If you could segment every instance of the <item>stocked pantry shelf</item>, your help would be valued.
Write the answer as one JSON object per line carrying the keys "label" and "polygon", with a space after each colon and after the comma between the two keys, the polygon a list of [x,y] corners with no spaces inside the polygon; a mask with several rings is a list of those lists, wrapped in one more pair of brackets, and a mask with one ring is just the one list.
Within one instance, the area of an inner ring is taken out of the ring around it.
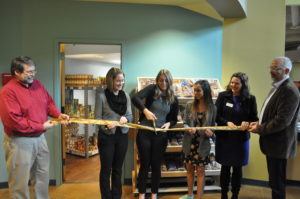
{"label": "stocked pantry shelf", "polygon": [[[94,105],[93,101],[95,97],[96,89],[104,85],[105,81],[104,77],[93,78],[93,75],[79,74],[75,75],[65,75],[65,113],[71,117],[78,118],[94,119]],[[98,154],[97,137],[96,128],[94,125],[82,124],[74,129],[74,126],[67,126],[64,131],[66,138],[66,152],[70,154],[76,155],[87,158],[93,155]]]}
{"label": "stocked pantry shelf", "polygon": [[[159,190],[160,193],[164,193],[181,192],[187,192],[187,186],[172,186],[168,187],[160,187]],[[205,191],[219,191],[221,190],[220,186],[216,185],[205,185],[204,190]],[[186,175],[182,176],[172,176],[169,178],[164,178],[166,179],[172,179],[172,181],[177,182],[181,182],[186,180]],[[133,189],[133,194],[136,194],[136,197],[138,193],[139,193],[137,188],[136,187],[136,180],[134,180],[132,181]],[[137,179],[136,173],[133,170],[132,173],[132,179]],[[209,173],[212,175],[210,176],[219,175],[216,171],[212,171],[215,173]],[[147,187],[146,192],[150,193],[152,189],[148,188]],[[194,187],[194,191],[197,191],[197,187],[195,185]],[[165,179],[163,178],[161,181],[163,181]],[[168,183],[169,180],[167,180]],[[162,183],[164,182],[160,182]]]}
{"label": "stocked pantry shelf", "polygon": [[[173,181],[174,182],[186,183],[186,177],[187,173],[183,165],[182,144],[183,132],[179,133],[173,132],[168,132],[168,145],[165,152],[165,159],[161,166],[161,184],[166,183],[167,187],[162,186],[159,190],[159,192],[165,192],[163,193],[174,192],[186,192],[187,188],[186,184],[183,186],[172,185]],[[178,98],[179,102],[179,110],[178,121],[174,128],[180,128],[184,126],[182,121],[184,109],[187,102],[193,99],[192,87],[194,82],[196,82],[197,78],[173,78],[173,86],[175,94]],[[213,184],[220,174],[220,165],[216,162],[214,157],[215,147],[214,143],[211,140],[211,153],[210,155],[211,163],[205,166],[205,175],[209,178],[213,179],[213,183],[205,185],[204,190],[220,190],[220,187],[214,184]],[[138,152],[135,139],[134,144],[134,169],[132,172],[132,183],[133,193],[138,193],[136,188],[137,182],[137,177],[139,170],[139,163]],[[214,101],[222,89],[218,80],[211,78],[205,78],[210,84],[212,90],[212,94]],[[145,87],[150,84],[155,83],[155,78],[139,77],[137,91],[139,91]],[[136,123],[139,116],[139,112],[135,111]],[[151,176],[151,172],[149,172],[149,177]],[[147,193],[151,191],[147,189]],[[135,135],[138,133],[135,131]],[[193,188],[196,190],[196,187]]]}
{"label": "stocked pantry shelf", "polygon": [[95,90],[99,87],[102,87],[100,85],[98,86],[67,86],[64,88],[71,90],[86,90],[84,89],[89,90]]}
{"label": "stocked pantry shelf", "polygon": [[[84,157],[86,156],[86,153],[84,152],[74,150],[68,149],[66,149],[66,152],[70,154],[76,155]],[[88,152],[88,156],[92,156],[98,154],[99,153],[98,150],[93,150],[95,151],[90,151]]]}
{"label": "stocked pantry shelf", "polygon": [[[161,177],[164,178],[181,177],[185,177],[187,176],[187,172],[185,171],[162,171],[161,173]],[[207,176],[216,176],[220,175],[220,169],[215,169],[217,170],[205,170],[206,177]],[[151,172],[149,172],[149,177],[151,176]],[[195,173],[196,175],[196,172]]]}
{"label": "stocked pantry shelf", "polygon": [[182,150],[182,146],[180,145],[176,146],[168,146],[166,150],[166,152],[181,152]]}

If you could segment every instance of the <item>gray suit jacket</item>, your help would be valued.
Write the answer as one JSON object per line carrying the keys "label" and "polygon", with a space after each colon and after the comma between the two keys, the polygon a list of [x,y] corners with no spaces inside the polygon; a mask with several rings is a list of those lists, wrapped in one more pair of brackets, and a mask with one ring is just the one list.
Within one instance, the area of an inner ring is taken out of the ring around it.
{"label": "gray suit jacket", "polygon": [[269,101],[265,109],[262,119],[262,123],[258,126],[257,130],[260,136],[260,147],[262,152],[266,155],[273,158],[287,159],[295,156],[297,147],[297,135],[296,124],[298,116],[299,106],[299,92],[298,90],[291,80],[287,79],[277,89]]}
{"label": "gray suit jacket", "polygon": [[[210,152],[211,147],[209,138],[205,134],[205,130],[201,130],[200,136],[197,140],[199,143],[199,156],[202,158],[207,156],[211,153]],[[183,120],[185,129],[186,128],[199,126],[196,122],[196,121],[192,119],[192,111],[191,113],[192,107],[192,101],[191,101],[186,104],[184,116]],[[194,135],[192,135],[187,132],[184,133],[183,144],[183,152],[185,156],[189,155],[191,148],[192,140],[194,137]],[[209,121],[201,126],[215,126],[215,122],[217,110],[214,104],[211,108],[212,112],[211,111],[207,116]]]}
{"label": "gray suit jacket", "polygon": [[[95,119],[106,120],[119,121],[121,117],[122,116],[115,112],[110,108],[106,98],[105,93],[103,88],[97,88],[96,95],[95,114]],[[129,96],[126,92],[127,104],[127,110],[125,114],[126,115],[122,115],[127,118],[128,122],[132,122],[133,118],[131,106],[131,101]],[[99,126],[99,131],[103,132],[107,134],[115,134],[115,132],[116,128],[110,129],[105,128],[105,126]],[[129,129],[125,127],[121,127],[121,130],[123,134],[127,133]]]}

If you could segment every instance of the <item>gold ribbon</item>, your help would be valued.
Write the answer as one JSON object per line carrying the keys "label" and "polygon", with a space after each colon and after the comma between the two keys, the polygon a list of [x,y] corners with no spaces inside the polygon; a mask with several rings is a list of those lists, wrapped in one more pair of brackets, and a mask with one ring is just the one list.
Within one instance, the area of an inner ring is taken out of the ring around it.
{"label": "gold ribbon", "polygon": [[63,120],[59,119],[55,118],[57,119],[52,119],[51,122],[56,125],[60,124],[64,121],[68,121],[70,123],[90,124],[102,125],[106,125],[113,124],[116,126],[129,128],[146,130],[158,132],[171,131],[186,131],[194,129],[199,130],[211,129],[212,130],[240,130],[241,127],[239,126],[235,127],[223,126],[214,126],[198,127],[178,128],[172,128],[168,129],[156,128],[151,127],[137,124],[131,123],[121,124],[117,121],[103,120],[89,119],[75,118],[71,118],[68,120]]}

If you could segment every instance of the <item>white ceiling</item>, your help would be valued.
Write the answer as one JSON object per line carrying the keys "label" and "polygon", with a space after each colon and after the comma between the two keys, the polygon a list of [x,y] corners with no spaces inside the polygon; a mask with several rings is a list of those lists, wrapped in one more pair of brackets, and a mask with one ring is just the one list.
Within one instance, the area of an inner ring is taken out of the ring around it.
{"label": "white ceiling", "polygon": [[121,45],[114,45],[94,44],[65,44],[65,57],[69,59],[74,59],[92,61],[111,64],[115,64],[120,65],[121,61]]}

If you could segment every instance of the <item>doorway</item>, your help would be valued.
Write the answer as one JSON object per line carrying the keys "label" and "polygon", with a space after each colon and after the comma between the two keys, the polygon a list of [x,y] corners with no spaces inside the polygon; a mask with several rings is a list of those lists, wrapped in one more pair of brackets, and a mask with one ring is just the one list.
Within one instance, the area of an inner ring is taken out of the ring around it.
{"label": "doorway", "polygon": [[[112,67],[121,68],[121,45],[117,44],[112,45],[104,44],[90,44],[60,43],[60,61],[61,87],[61,98],[62,110],[72,118],[94,119],[95,99],[96,89],[99,87],[105,87],[105,77],[108,70]],[[97,125],[78,124],[73,123],[62,127],[62,134],[63,180],[64,183],[94,183],[99,181],[100,163],[97,142]]]}

